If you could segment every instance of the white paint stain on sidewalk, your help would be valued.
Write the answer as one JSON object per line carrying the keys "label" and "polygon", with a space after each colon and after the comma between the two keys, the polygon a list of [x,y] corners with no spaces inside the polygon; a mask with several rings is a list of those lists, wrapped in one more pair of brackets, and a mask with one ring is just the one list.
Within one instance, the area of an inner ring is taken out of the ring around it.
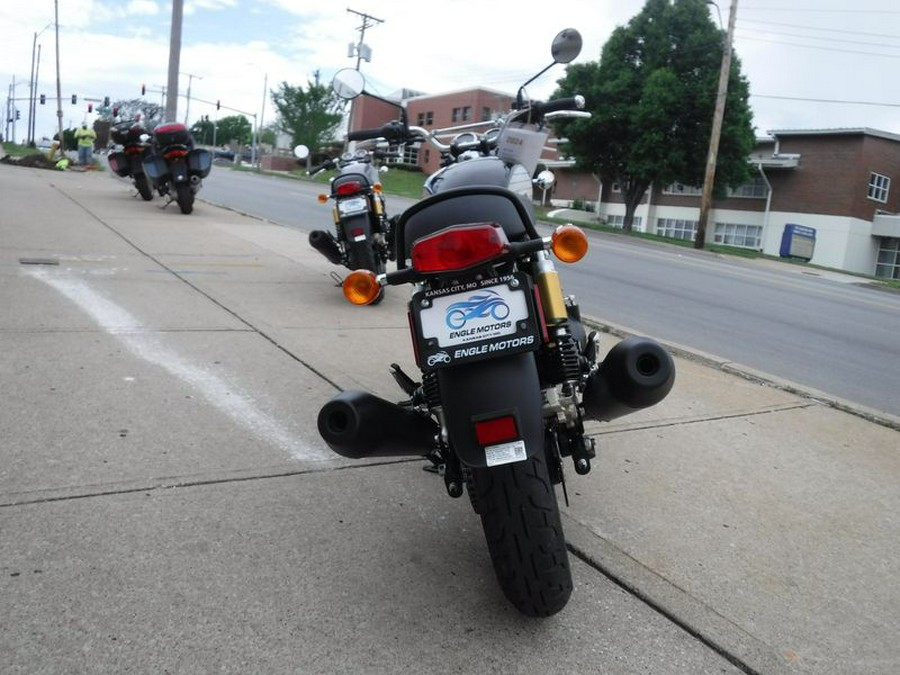
{"label": "white paint stain on sidewalk", "polygon": [[27,271],[29,275],[46,283],[74,303],[94,320],[104,330],[118,339],[136,356],[163,369],[201,393],[208,402],[260,438],[288,452],[296,459],[307,461],[328,459],[332,457],[302,441],[269,415],[259,409],[251,398],[239,392],[239,387],[225,379],[184,358],[171,349],[161,345],[154,335],[148,332],[137,318],[92,288],[81,279],[64,276],[59,271],[34,268]]}

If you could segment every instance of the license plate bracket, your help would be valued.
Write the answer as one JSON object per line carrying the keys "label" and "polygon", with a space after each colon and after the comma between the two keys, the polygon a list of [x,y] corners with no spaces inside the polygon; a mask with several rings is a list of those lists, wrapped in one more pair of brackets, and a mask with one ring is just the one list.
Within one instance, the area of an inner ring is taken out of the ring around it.
{"label": "license plate bracket", "polygon": [[509,354],[535,350],[539,347],[541,334],[537,323],[533,289],[530,278],[521,272],[499,278],[466,281],[444,289],[428,289],[414,294],[411,304],[411,316],[419,368],[429,370]]}

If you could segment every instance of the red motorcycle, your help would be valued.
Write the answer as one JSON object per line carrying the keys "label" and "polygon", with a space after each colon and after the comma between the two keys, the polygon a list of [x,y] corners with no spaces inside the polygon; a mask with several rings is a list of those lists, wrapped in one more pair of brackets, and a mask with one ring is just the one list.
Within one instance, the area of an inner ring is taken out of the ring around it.
{"label": "red motorcycle", "polygon": [[138,120],[129,120],[112,126],[110,132],[111,140],[116,144],[122,146],[122,150],[108,154],[108,162],[113,172],[122,177],[131,177],[134,186],[142,198],[146,201],[152,200],[153,194],[149,180],[144,170],[143,161],[150,148],[150,136],[144,126]]}
{"label": "red motorcycle", "polygon": [[158,193],[167,199],[166,206],[175,199],[183,215],[192,213],[195,196],[202,186],[202,179],[210,174],[212,163],[212,155],[208,150],[194,148],[194,141],[187,127],[181,124],[174,123],[159,126],[154,129],[151,149],[143,160],[144,169]]}

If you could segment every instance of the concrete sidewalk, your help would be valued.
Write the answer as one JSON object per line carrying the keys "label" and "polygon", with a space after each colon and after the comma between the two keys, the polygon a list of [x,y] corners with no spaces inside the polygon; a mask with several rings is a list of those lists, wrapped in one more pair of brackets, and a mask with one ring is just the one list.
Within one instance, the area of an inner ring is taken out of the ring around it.
{"label": "concrete sidewalk", "polygon": [[[333,267],[308,247],[306,235],[199,202],[191,216],[134,198],[128,184],[105,173],[60,173],[0,165],[0,439],[0,673],[234,672],[249,673],[509,672],[514,673],[738,673],[893,674],[900,671],[900,559],[900,421],[674,345],[678,374],[673,392],[659,407],[592,428],[600,449],[591,475],[567,474],[570,505],[562,510],[577,586],[569,607],[547,621],[527,621],[510,609],[495,586],[478,523],[465,500],[451,500],[419,461],[353,463],[330,454],[314,430],[317,408],[340,388],[365,388],[392,400],[401,397],[386,368],[393,361],[414,373],[402,289],[392,289],[379,307],[350,307],[329,277]],[[628,329],[607,325],[606,348]]]}

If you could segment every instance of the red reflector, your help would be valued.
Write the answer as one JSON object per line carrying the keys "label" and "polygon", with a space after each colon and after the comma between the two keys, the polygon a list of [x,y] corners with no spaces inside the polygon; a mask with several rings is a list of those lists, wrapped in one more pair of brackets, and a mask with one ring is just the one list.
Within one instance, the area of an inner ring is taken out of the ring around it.
{"label": "red reflector", "polygon": [[339,184],[336,188],[336,193],[342,196],[354,194],[360,191],[362,185],[357,181],[351,181],[345,183]]}
{"label": "red reflector", "polygon": [[353,228],[351,231],[351,237],[354,238],[365,235],[364,234],[364,230],[361,228]]}
{"label": "red reflector", "polygon": [[186,150],[176,149],[175,150],[171,150],[164,153],[163,156],[167,159],[171,159],[185,157],[190,153]]}
{"label": "red reflector", "polygon": [[491,260],[505,253],[509,248],[508,238],[500,225],[496,223],[477,223],[451,227],[419,240],[414,246],[412,252],[413,267],[421,273],[449,271],[465,269]]}
{"label": "red reflector", "polygon": [[515,417],[511,415],[475,422],[475,432],[478,443],[483,446],[488,446],[517,439],[519,435],[516,426]]}

